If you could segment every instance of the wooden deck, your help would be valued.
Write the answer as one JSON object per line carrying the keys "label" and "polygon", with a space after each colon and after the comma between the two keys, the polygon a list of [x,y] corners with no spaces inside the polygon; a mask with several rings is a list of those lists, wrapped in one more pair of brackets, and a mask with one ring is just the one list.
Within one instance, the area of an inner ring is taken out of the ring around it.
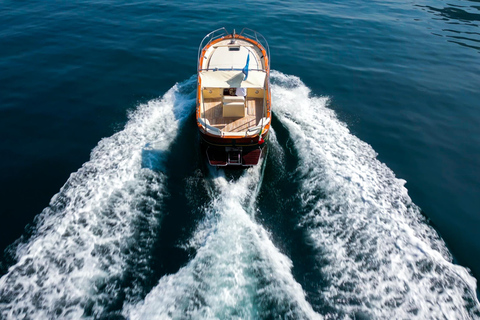
{"label": "wooden deck", "polygon": [[241,118],[223,118],[222,107],[223,109],[221,98],[216,99],[204,99],[205,115],[211,126],[215,127],[225,132],[241,132],[245,131],[250,127],[256,126],[263,116],[263,98],[247,98],[247,113],[245,117]]}

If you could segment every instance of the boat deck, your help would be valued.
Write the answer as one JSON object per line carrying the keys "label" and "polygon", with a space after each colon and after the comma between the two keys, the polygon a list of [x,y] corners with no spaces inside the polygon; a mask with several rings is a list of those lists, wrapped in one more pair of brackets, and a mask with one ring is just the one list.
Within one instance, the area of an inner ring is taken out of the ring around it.
{"label": "boat deck", "polygon": [[248,128],[256,126],[263,117],[263,98],[246,98],[247,111],[245,117],[237,118],[223,117],[223,107],[221,98],[204,98],[205,118],[209,120],[210,125],[225,132],[245,132]]}

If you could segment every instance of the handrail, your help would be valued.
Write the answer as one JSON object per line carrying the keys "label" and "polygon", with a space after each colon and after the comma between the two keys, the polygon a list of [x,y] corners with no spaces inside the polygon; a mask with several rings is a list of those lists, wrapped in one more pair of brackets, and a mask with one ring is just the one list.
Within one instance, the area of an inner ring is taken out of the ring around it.
{"label": "handrail", "polygon": [[[247,136],[248,136],[248,132],[256,130],[256,132],[257,130],[259,134],[263,128],[262,126],[254,126],[256,127],[251,127],[249,128],[245,131]],[[253,133],[256,134],[257,134],[257,132]]]}
{"label": "handrail", "polygon": [[[211,32],[204,37],[201,42],[198,49],[197,64],[197,70],[200,71],[199,68],[200,60],[202,49],[206,46],[211,42],[216,39],[230,35],[224,26]],[[265,37],[261,34],[256,31],[249,28],[243,28],[241,32],[238,35],[247,37],[248,38],[254,39],[265,48],[267,54],[268,60],[268,69],[270,69],[270,52],[268,43]],[[235,29],[232,34],[234,38],[236,36]],[[208,39],[208,42],[204,42]]]}
{"label": "handrail", "polygon": [[[197,65],[197,70],[199,69],[199,65],[201,53],[202,49],[206,46],[212,41],[221,37],[223,37],[229,34],[225,27],[222,27],[211,32],[204,37],[201,42],[198,50]],[[207,38],[209,38],[208,42],[204,44],[204,43]],[[218,32],[220,33],[216,35],[217,31]]]}
{"label": "handrail", "polygon": [[[265,121],[266,118],[262,118],[259,123],[260,123],[259,125],[252,127],[248,128],[245,132],[246,132],[246,135],[248,135],[248,132],[256,130],[258,130],[258,134],[261,134],[262,130],[270,123],[270,119],[268,119]],[[257,134],[256,132],[255,134]]]}
{"label": "handrail", "polygon": [[222,134],[221,130],[210,125],[205,122],[207,121],[205,121],[200,118],[198,119],[199,123],[204,127],[206,131],[212,134],[219,135],[217,136],[222,136]]}
{"label": "handrail", "polygon": [[[268,43],[266,39],[263,35],[256,31],[249,28],[243,28],[239,35],[245,36],[254,39],[263,46],[266,50],[267,55],[268,59],[268,67],[270,70],[270,52]],[[248,33],[250,32],[254,33],[252,34]]]}

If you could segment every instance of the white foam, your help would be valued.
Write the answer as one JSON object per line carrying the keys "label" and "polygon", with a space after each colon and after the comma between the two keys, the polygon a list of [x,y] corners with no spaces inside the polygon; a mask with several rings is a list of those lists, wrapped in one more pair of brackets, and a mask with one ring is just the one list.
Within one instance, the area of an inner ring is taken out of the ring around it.
{"label": "white foam", "polygon": [[[147,261],[149,248],[161,214],[161,200],[163,196],[164,174],[142,168],[142,149],[146,143],[154,141],[166,151],[176,137],[180,124],[193,110],[193,98],[181,92],[189,89],[193,93],[195,78],[176,85],[162,97],[139,106],[131,115],[124,129],[110,137],[101,140],[91,153],[91,159],[69,178],[58,194],[53,197],[50,204],[36,219],[37,228],[31,239],[15,248],[17,261],[0,280],[0,319],[36,318],[40,319],[65,318],[78,318],[89,314],[94,317],[101,315],[104,308],[117,297],[124,272],[130,262],[140,269]],[[136,248],[140,241],[142,248]]]}
{"label": "white foam", "polygon": [[296,77],[272,72],[272,99],[275,114],[288,129],[299,156],[298,174],[301,187],[299,195],[305,215],[300,227],[305,228],[317,252],[321,267],[319,274],[326,283],[320,290],[323,305],[318,307],[329,310],[329,318],[371,317],[385,319],[401,318],[438,319],[468,319],[480,316],[479,303],[475,295],[476,281],[463,267],[453,264],[445,244],[423,218],[418,207],[413,204],[404,185],[405,181],[396,178],[394,174],[387,166],[376,159],[376,154],[371,146],[352,135],[344,124],[339,121],[332,110],[327,107],[328,97],[311,97],[309,89]]}
{"label": "white foam", "polygon": [[261,166],[248,169],[238,181],[229,181],[219,173],[214,179],[211,192],[213,199],[211,206],[205,211],[205,218],[199,227],[191,243],[197,250],[196,257],[175,274],[162,277],[157,285],[147,296],[143,302],[135,305],[125,305],[124,314],[128,319],[175,319],[179,318],[224,319],[295,318],[319,318],[305,299],[305,295],[301,287],[294,279],[291,273],[292,262],[273,245],[267,231],[254,221],[255,201],[261,181]]}

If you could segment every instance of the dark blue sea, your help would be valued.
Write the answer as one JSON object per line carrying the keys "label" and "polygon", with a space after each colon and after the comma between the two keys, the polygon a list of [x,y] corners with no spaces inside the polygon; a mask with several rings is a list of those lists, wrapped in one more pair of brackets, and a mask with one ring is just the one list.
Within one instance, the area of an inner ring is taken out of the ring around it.
{"label": "dark blue sea", "polygon": [[[18,1],[0,0],[0,319],[479,319],[480,235],[480,4],[478,0],[272,1],[201,2],[191,1]],[[207,33],[221,27],[239,32],[244,26],[261,32],[270,44],[273,118],[268,153],[260,166],[241,171],[209,169],[200,150],[195,118],[196,63],[198,46]]]}

